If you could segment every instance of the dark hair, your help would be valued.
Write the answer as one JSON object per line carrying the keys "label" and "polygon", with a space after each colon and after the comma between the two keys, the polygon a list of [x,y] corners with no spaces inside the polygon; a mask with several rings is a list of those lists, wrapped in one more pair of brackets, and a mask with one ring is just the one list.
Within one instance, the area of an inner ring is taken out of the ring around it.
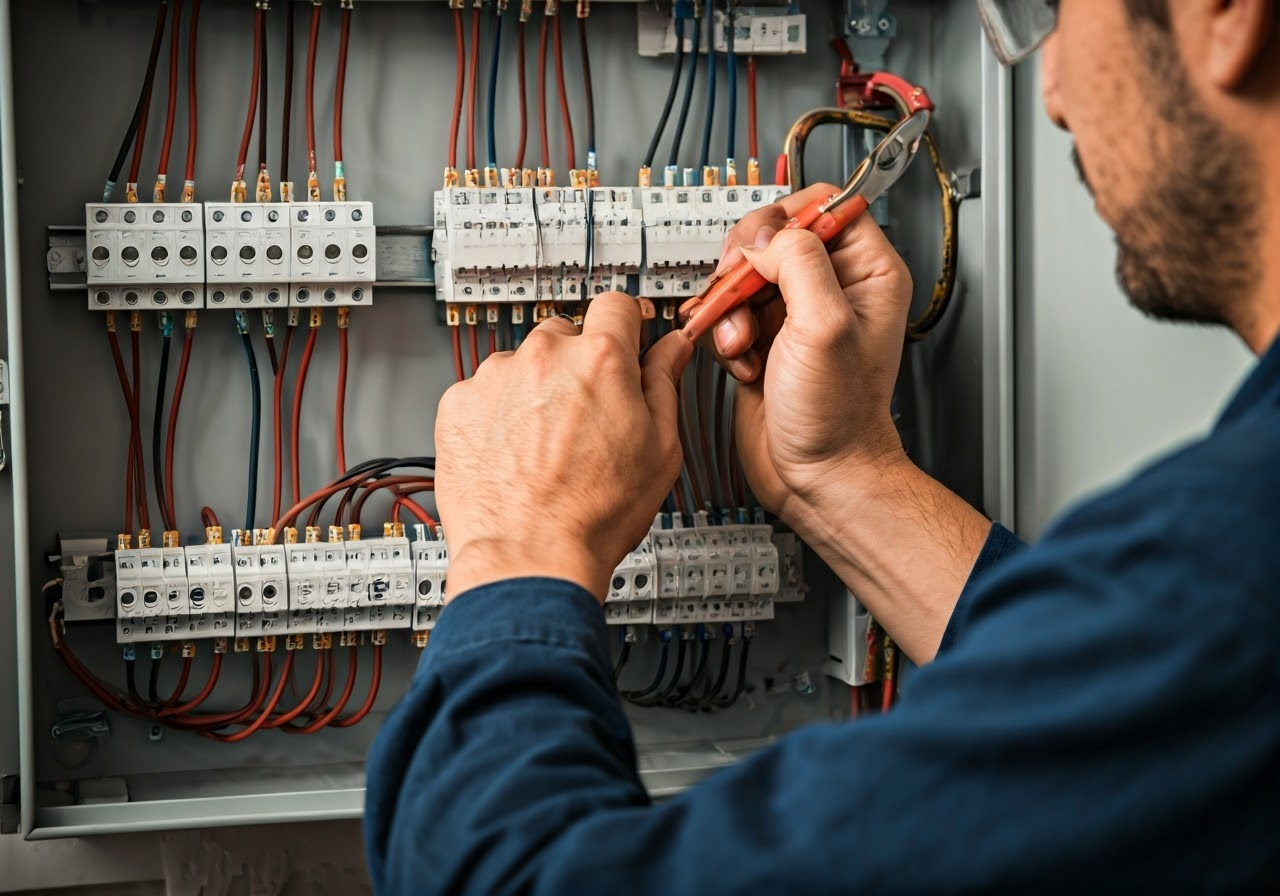
{"label": "dark hair", "polygon": [[1130,16],[1134,21],[1144,21],[1165,30],[1170,29],[1169,0],[1125,0],[1125,5]]}

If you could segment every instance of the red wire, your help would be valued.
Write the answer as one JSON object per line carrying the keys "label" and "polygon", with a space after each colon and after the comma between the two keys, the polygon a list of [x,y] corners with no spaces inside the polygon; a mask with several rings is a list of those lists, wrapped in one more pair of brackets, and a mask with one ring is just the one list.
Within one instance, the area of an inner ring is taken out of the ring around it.
{"label": "red wire", "polygon": [[396,499],[396,508],[404,507],[421,523],[429,528],[434,530],[436,526],[436,522],[422,506],[408,497],[401,496]]}
{"label": "red wire", "polygon": [[349,38],[352,9],[344,6],[341,15],[341,22],[334,105],[334,124],[333,128],[335,163],[342,163],[343,157],[342,120]]}
{"label": "red wire", "polygon": [[140,427],[140,389],[141,385],[140,334],[139,330],[131,330],[132,364],[133,379],[132,384],[132,424],[136,458],[135,465],[140,529],[150,530],[148,500],[145,467],[145,458]]}
{"label": "red wire", "polygon": [[179,74],[179,40],[182,0],[173,0],[173,17],[171,21],[169,85],[166,122],[158,165],[158,174],[167,174],[175,127]]}
{"label": "red wire", "polygon": [[172,403],[168,423],[164,460],[164,477],[168,505],[166,509],[170,520],[177,526],[176,503],[174,497],[174,464],[177,423],[195,335],[195,328],[188,327],[185,331],[185,335],[179,368],[175,382]]}
{"label": "red wire", "polygon": [[203,704],[213,692],[219,679],[223,660],[223,653],[215,653],[210,672],[202,689],[193,699],[182,704],[161,709],[157,716],[161,718],[185,714]]}
{"label": "red wire", "polygon": [[303,397],[307,373],[316,343],[319,328],[311,327],[308,335],[296,379],[294,400],[291,421],[291,468],[294,503],[298,503],[301,492],[300,459],[300,426]]}
{"label": "red wire", "polygon": [[[260,729],[274,712],[283,694],[293,664],[294,652],[289,650],[286,655],[277,685],[262,713],[250,724],[240,731],[229,735],[222,735],[211,732],[202,732],[203,736],[225,743],[235,743],[243,741]],[[264,653],[265,677],[269,684],[271,676],[271,653]]]}
{"label": "red wire", "polygon": [[517,23],[517,36],[518,58],[517,65],[520,102],[520,119],[518,149],[515,158],[515,168],[518,172],[523,169],[528,133],[528,112],[526,70],[526,22],[522,20]]}
{"label": "red wire", "polygon": [[338,328],[339,352],[335,417],[335,435],[338,475],[344,475],[347,469],[345,446],[345,406],[349,359],[348,334],[347,328]]}
{"label": "red wire", "polygon": [[307,80],[305,96],[305,111],[307,131],[307,141],[309,172],[316,172],[316,149],[314,95],[315,87],[315,72],[319,33],[321,5],[313,5],[311,17],[307,61]]}
{"label": "red wire", "polygon": [[277,519],[280,513],[282,498],[284,457],[283,456],[283,427],[282,418],[284,381],[287,361],[291,344],[296,326],[288,326],[282,346],[277,373],[275,374],[273,413],[274,447],[273,509],[272,519]]}
{"label": "red wire", "polygon": [[324,657],[317,652],[315,670],[311,687],[306,696],[291,710],[264,723],[263,728],[269,729],[278,728],[290,722],[304,712],[315,699],[322,686],[324,669]]}
{"label": "red wire", "polygon": [[546,74],[549,22],[545,15],[542,21],[540,31],[538,75],[539,85],[538,93],[539,101],[541,159],[543,168],[550,168],[551,163],[550,158],[548,123],[548,108],[546,88]]}
{"label": "red wire", "polygon": [[134,421],[135,414],[131,389],[116,331],[108,330],[107,335],[120,384],[126,404],[126,411],[130,419],[130,441],[127,456],[125,492],[125,523],[122,532],[129,533],[133,531],[133,510],[135,501],[137,436],[135,432]]}
{"label": "red wire", "polygon": [[472,367],[472,375],[474,376],[477,371],[480,364],[478,340],[478,326],[472,324],[469,328],[469,341],[470,355]]}
{"label": "red wire", "polygon": [[[315,733],[328,725],[336,719],[345,707],[353,692],[357,676],[358,666],[358,648],[351,646],[349,653],[350,659],[347,680],[343,691],[334,705],[326,713],[305,726],[284,725],[281,730],[287,733],[307,735]],[[322,706],[325,701],[321,701]]]}
{"label": "red wire", "polygon": [[248,110],[237,161],[235,180],[240,182],[243,178],[256,117],[261,75],[261,59],[264,25],[264,11],[259,7],[255,13],[254,45],[253,50],[253,62]]}
{"label": "red wire", "polygon": [[193,657],[187,655],[184,659],[179,678],[170,697],[161,701],[161,706],[169,706],[178,702],[188,683],[193,663]]}
{"label": "red wire", "polygon": [[475,138],[476,134],[475,121],[479,102],[478,91],[478,74],[480,49],[481,5],[476,5],[473,10],[471,52],[469,81],[470,101],[467,111],[467,167],[469,171],[475,169]]}
{"label": "red wire", "polygon": [[453,353],[455,372],[455,377],[457,382],[463,381],[466,377],[464,369],[461,336],[461,325],[451,327],[452,333]]}
{"label": "red wire", "polygon": [[288,2],[286,8],[285,69],[281,147],[280,178],[283,183],[288,181],[291,120],[293,108],[294,48],[295,16],[295,3]]}
{"label": "red wire", "polygon": [[369,691],[364,703],[356,713],[351,716],[332,722],[334,728],[348,728],[357,724],[365,718],[372,709],[379,692],[382,667],[382,645],[375,644],[373,648],[374,654],[374,666]]}
{"label": "red wire", "polygon": [[270,689],[270,666],[268,654],[264,654],[264,664],[267,674],[265,682],[259,664],[251,659],[253,674],[253,681],[249,703],[242,709],[224,713],[177,717],[173,717],[171,724],[188,729],[214,729],[245,722],[262,706]]}
{"label": "red wire", "polygon": [[[136,184],[139,175],[150,107],[154,84],[154,69],[149,61],[148,75],[145,81],[143,91],[143,101],[140,112],[138,129],[136,134],[128,180],[129,184]],[[157,15],[151,55],[157,57],[163,38],[168,7],[167,0],[161,0]]]}
{"label": "red wire", "polygon": [[197,47],[198,23],[202,0],[193,0],[189,29],[187,78],[189,98],[188,121],[188,142],[186,163],[185,180],[192,183],[195,179],[198,116],[197,111]]}
{"label": "red wire", "polygon": [[492,355],[497,353],[497,349],[496,328],[490,327],[489,334],[488,355]]}
{"label": "red wire", "polygon": [[757,109],[757,71],[756,60],[754,56],[747,56],[747,105],[749,158],[759,159],[758,142]]}
{"label": "red wire", "polygon": [[448,167],[457,169],[457,146],[462,116],[466,75],[466,45],[462,7],[454,9],[454,23],[456,50],[456,72],[454,101],[449,144]]}
{"label": "red wire", "polygon": [[206,506],[201,508],[201,520],[203,525],[207,528],[221,528],[220,522],[212,508]]}
{"label": "red wire", "polygon": [[775,183],[779,185],[789,185],[789,177],[787,155],[784,153],[778,156],[775,168]]}
{"label": "red wire", "polygon": [[269,75],[269,48],[267,40],[267,24],[266,17],[267,9],[263,8],[263,39],[260,55],[261,66],[258,96],[258,155],[259,171],[266,171],[268,167],[268,147]]}
{"label": "red wire", "polygon": [[[352,506],[350,521],[360,525],[365,503],[378,491],[386,489],[397,489],[402,486],[424,491],[434,490],[434,481],[421,475],[408,475],[404,476],[390,476],[379,479],[368,485]],[[336,523],[340,525],[346,505],[343,503],[339,505]]]}
{"label": "red wire", "polygon": [[561,16],[555,16],[554,34],[556,75],[562,116],[564,125],[568,166],[570,170],[576,169],[576,163],[573,130],[565,77],[561,33]]}

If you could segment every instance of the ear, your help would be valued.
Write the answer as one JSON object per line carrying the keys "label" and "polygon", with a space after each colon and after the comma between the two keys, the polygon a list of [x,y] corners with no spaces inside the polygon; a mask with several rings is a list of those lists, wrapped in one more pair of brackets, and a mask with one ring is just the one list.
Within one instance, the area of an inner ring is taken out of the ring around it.
{"label": "ear", "polygon": [[1239,88],[1261,58],[1274,35],[1275,13],[1273,0],[1217,0],[1208,23],[1209,44],[1205,58],[1206,74],[1219,89],[1233,91]]}

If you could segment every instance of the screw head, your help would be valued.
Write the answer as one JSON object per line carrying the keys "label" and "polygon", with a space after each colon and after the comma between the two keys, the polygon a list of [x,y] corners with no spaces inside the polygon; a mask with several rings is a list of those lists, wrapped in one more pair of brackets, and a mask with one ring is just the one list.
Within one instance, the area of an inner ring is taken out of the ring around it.
{"label": "screw head", "polygon": [[222,222],[225,217],[225,213],[220,210],[215,210],[212,214],[212,218],[214,222]]}

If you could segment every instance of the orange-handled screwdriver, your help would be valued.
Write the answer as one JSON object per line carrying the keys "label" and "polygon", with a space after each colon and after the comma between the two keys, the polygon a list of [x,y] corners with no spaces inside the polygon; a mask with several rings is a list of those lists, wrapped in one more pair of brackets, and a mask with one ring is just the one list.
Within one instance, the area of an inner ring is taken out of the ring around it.
{"label": "orange-handled screwdriver", "polygon": [[[894,127],[859,166],[842,190],[825,200],[806,207],[788,221],[786,229],[809,229],[825,243],[829,243],[860,216],[902,176],[916,155],[930,119],[929,110],[920,110],[904,119]],[[747,261],[743,259],[709,282],[703,293],[682,305],[679,315],[686,320],[681,332],[695,343],[732,309],[747,302],[769,284]]]}

